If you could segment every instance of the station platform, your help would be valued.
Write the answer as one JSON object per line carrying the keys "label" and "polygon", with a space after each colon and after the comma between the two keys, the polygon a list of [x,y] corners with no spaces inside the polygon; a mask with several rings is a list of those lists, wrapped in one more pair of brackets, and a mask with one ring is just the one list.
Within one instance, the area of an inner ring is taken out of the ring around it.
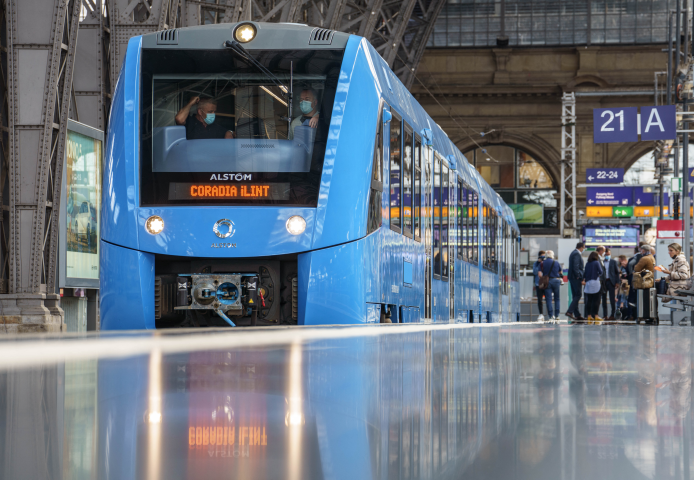
{"label": "station platform", "polygon": [[381,325],[364,327],[274,328],[81,335],[4,337],[0,342],[0,479],[205,479],[226,478],[339,479],[684,479],[690,478],[692,421],[691,404],[693,330],[687,327],[540,325],[536,324],[456,325]]}

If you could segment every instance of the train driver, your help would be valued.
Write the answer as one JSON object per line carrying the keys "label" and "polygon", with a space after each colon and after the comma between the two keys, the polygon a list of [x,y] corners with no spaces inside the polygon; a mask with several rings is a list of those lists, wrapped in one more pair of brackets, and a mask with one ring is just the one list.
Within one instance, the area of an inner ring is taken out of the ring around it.
{"label": "train driver", "polygon": [[[185,125],[186,129],[186,137],[188,140],[199,139],[231,139],[235,138],[235,134],[218,123],[214,123],[217,106],[217,102],[214,98],[206,97],[201,99],[199,96],[194,96],[190,100],[175,116],[175,121],[177,125]],[[191,107],[197,103],[197,113],[194,115],[190,115]]]}
{"label": "train driver", "polygon": [[312,128],[317,128],[319,116],[318,109],[318,97],[316,91],[310,88],[302,90],[300,97],[300,105],[299,105],[302,115],[294,119],[291,123],[291,139],[294,135],[294,129],[298,126],[309,126]]}

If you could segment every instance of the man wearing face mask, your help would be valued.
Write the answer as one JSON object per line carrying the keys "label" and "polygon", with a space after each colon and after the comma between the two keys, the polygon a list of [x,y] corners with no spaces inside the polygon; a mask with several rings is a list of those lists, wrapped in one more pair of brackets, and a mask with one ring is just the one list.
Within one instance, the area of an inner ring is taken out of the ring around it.
{"label": "man wearing face mask", "polygon": [[301,93],[299,107],[302,115],[294,119],[291,123],[291,134],[293,139],[294,129],[298,126],[308,126],[312,128],[317,128],[319,116],[318,109],[317,93],[312,89],[304,89]]}
{"label": "man wearing face mask", "polygon": [[604,261],[605,269],[607,273],[606,286],[607,293],[609,300],[611,309],[611,313],[607,320],[614,320],[616,311],[616,289],[620,282],[620,267],[616,259],[612,258],[610,249],[607,249],[605,254]]}
{"label": "man wearing face mask", "polygon": [[[234,133],[215,122],[215,114],[217,107],[217,102],[212,98],[202,98],[195,96],[175,115],[175,121],[177,125],[185,125],[186,129],[186,137],[188,140],[201,139],[231,139],[235,138]],[[190,111],[192,106],[197,104],[197,111],[195,115],[190,115]]]}

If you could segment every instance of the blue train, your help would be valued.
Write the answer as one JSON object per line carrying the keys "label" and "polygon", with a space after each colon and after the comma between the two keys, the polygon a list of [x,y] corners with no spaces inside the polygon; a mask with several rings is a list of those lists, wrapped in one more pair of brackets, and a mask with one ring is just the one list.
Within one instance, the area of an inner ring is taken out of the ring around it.
{"label": "blue train", "polygon": [[417,102],[365,38],[302,25],[245,22],[168,30],[130,39],[113,100],[107,139],[100,248],[101,270],[101,328],[130,329],[194,326],[518,321],[519,315],[519,229],[511,210],[489,186]]}

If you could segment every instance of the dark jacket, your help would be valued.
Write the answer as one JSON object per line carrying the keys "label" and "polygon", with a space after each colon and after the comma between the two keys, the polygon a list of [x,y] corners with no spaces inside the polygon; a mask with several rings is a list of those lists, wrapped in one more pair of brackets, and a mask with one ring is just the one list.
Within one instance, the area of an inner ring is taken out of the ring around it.
{"label": "dark jacket", "polygon": [[618,285],[620,282],[620,265],[616,259],[610,259],[608,269],[608,277],[610,281],[613,285]]}
{"label": "dark jacket", "polygon": [[584,263],[580,252],[576,248],[570,255],[569,259],[568,276],[569,279],[578,280],[582,280],[584,277]]}
{"label": "dark jacket", "polygon": [[541,257],[534,263],[533,268],[534,281],[535,281],[534,285],[537,287],[539,284],[539,279],[538,272],[540,271],[540,267],[545,257]]}
{"label": "dark jacket", "polygon": [[550,279],[555,278],[562,278],[561,267],[560,263],[553,259],[545,258],[543,262],[542,270],[543,276],[548,276]]}
{"label": "dark jacket", "polygon": [[585,267],[585,281],[595,280],[600,278],[602,274],[604,269],[599,260],[596,261],[588,262]]}

